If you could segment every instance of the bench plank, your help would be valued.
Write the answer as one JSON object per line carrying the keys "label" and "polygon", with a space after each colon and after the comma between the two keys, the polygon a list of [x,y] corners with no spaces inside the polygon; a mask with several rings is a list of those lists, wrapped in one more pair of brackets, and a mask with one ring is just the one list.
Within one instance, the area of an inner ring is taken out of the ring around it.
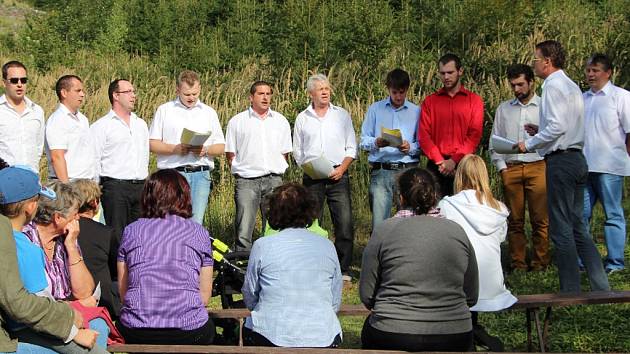
{"label": "bench plank", "polygon": [[261,353],[284,354],[296,353],[307,354],[365,354],[388,353],[396,354],[397,353],[407,353],[402,351],[362,350],[358,349],[306,348],[287,348],[265,347],[248,347],[226,346],[219,346],[211,345],[207,346],[189,345],[152,345],[130,344],[114,345],[108,347],[108,351],[112,353],[217,353],[221,354],[244,353]]}

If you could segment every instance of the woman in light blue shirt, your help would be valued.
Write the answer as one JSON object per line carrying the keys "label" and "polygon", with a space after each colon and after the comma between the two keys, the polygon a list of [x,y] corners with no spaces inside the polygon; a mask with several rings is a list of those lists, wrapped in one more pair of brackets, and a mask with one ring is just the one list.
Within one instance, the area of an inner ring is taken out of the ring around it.
{"label": "woman in light blue shirt", "polygon": [[293,347],[337,347],[341,342],[341,327],[336,314],[340,307],[343,282],[338,259],[334,246],[329,240],[307,230],[315,218],[318,210],[317,202],[304,186],[294,183],[290,183],[276,188],[266,203],[268,222],[272,228],[282,231],[274,235],[258,239],[252,247],[247,272],[242,290],[245,304],[251,311],[251,317],[246,319],[243,333],[245,345]]}

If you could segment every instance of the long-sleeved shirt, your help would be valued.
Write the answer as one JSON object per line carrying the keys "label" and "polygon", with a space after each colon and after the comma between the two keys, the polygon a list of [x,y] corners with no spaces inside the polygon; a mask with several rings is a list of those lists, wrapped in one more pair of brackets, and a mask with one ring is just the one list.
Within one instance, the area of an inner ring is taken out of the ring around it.
{"label": "long-sleeved shirt", "polygon": [[[395,108],[391,103],[391,99],[389,98],[376,102],[369,107],[362,124],[360,144],[361,149],[369,152],[368,159],[369,162],[399,162],[406,163],[417,162],[419,152],[417,138],[417,132],[420,110],[418,106],[406,100],[401,107]],[[376,146],[375,142],[378,137],[381,137],[381,127],[392,129],[400,129],[403,140],[408,141],[410,146],[408,153],[403,153],[396,147],[387,146],[380,148]]]}
{"label": "long-sleeved shirt", "polygon": [[627,134],[630,134],[630,92],[608,82],[600,91],[596,92],[590,90],[584,93],[585,115],[585,131],[584,152],[590,172],[606,173],[623,176],[630,176],[630,157],[627,152],[626,143]]}
{"label": "long-sleeved shirt", "polygon": [[44,119],[44,113],[41,107],[25,97],[25,110],[20,114],[8,102],[5,95],[0,97],[0,157],[6,161],[9,165],[28,165],[39,174],[39,163],[43,151],[45,126]]}
{"label": "long-sleeved shirt", "polygon": [[314,110],[311,104],[297,116],[294,127],[293,146],[293,155],[299,166],[323,156],[327,158],[333,165],[340,165],[346,157],[356,158],[357,147],[355,133],[349,113],[342,108],[331,104],[324,117],[319,117]]}
{"label": "long-sleeved shirt", "polygon": [[430,160],[436,163],[444,160],[448,155],[453,161],[458,162],[467,154],[473,153],[477,148],[482,135],[484,112],[483,102],[480,96],[462,87],[452,98],[444,88],[429,96],[422,102],[418,134],[418,140],[422,150]]}
{"label": "long-sleeved shirt", "polygon": [[581,90],[562,70],[558,70],[547,77],[543,84],[540,111],[540,123],[538,133],[524,143],[528,151],[536,150],[540,155],[544,156],[557,150],[565,150],[571,148],[582,149],[584,142],[584,105]]}
{"label": "long-sleeved shirt", "polygon": [[328,347],[342,330],[336,314],[340,307],[343,282],[337,255],[333,243],[326,239],[305,229],[286,228],[275,235],[259,238],[252,247],[242,292],[245,304],[251,311],[251,316],[246,321],[245,326],[262,335],[277,346],[290,347]]}
{"label": "long-sleeved shirt", "polygon": [[[534,95],[527,104],[523,104],[516,98],[502,102],[496,110],[492,133],[494,135],[509,139],[515,142],[524,141],[530,137],[524,128],[525,124],[539,124],[539,116],[540,96]],[[532,162],[542,160],[541,156],[534,152],[522,154],[502,154],[494,152],[491,139],[490,143],[491,159],[496,168],[500,171],[506,168],[508,162],[514,162],[518,161],[525,162]]]}

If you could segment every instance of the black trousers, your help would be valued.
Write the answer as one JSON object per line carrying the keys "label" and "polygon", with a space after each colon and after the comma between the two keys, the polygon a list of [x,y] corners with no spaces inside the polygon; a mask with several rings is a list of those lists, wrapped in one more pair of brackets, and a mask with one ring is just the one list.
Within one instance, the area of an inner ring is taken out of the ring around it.
{"label": "black trousers", "polygon": [[314,180],[305,175],[303,179],[303,185],[311,192],[318,202],[319,206],[318,218],[321,224],[324,211],[324,205],[327,201],[333,223],[335,239],[335,245],[342,273],[348,274],[352,259],[354,236],[350,183],[347,171],[340,180],[336,181],[328,179]]}
{"label": "black trousers", "polygon": [[452,196],[454,193],[454,176],[445,176],[439,172],[439,166],[429,159],[426,166],[426,169],[432,172],[436,176],[440,189],[440,194],[442,197],[447,196]]}
{"label": "black trousers", "polygon": [[116,326],[125,340],[129,344],[154,344],[159,345],[163,344],[182,345],[207,345],[212,344],[215,336],[215,326],[210,318],[206,323],[198,329],[190,330],[185,330],[170,328],[129,328],[124,326],[120,320],[116,322]]}
{"label": "black trousers", "polygon": [[362,349],[385,350],[396,350],[416,352],[421,351],[454,352],[465,352],[472,350],[473,338],[473,331],[453,334],[427,335],[384,332],[374,328],[369,323],[369,315],[364,324],[361,335]]}
{"label": "black trousers", "polygon": [[106,224],[114,228],[118,238],[120,238],[125,227],[139,218],[140,214],[140,200],[144,185],[143,183],[132,183],[127,181],[101,177],[101,185],[102,195],[101,200]]}
{"label": "black trousers", "polygon": [[[274,347],[278,347],[262,335],[244,326],[243,327],[243,344],[246,346],[253,346]],[[334,339],[332,344],[328,347],[333,348],[338,347],[342,341],[339,333]]]}

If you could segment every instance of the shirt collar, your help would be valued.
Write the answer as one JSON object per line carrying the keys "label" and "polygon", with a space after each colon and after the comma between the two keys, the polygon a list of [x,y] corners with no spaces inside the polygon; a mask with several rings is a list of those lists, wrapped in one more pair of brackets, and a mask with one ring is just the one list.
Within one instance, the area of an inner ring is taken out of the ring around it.
{"label": "shirt collar", "polygon": [[395,108],[394,107],[391,101],[391,96],[386,99],[385,105],[390,107],[394,110],[397,111],[403,109],[408,109],[408,101],[406,98],[403,104],[399,107]]}
{"label": "shirt collar", "polygon": [[566,76],[566,75],[562,69],[559,69],[551,74],[544,80],[542,85],[542,89],[544,89],[545,85],[549,82],[562,76]]}
{"label": "shirt collar", "polygon": [[[318,116],[313,107],[313,103],[311,102],[310,102],[306,110],[308,113],[315,117],[319,117]],[[326,114],[331,110],[336,110],[339,108],[331,103],[329,103],[329,109]]]}
{"label": "shirt collar", "polygon": [[[469,91],[465,89],[464,84],[460,85],[460,89],[457,91],[456,95],[460,95],[459,94],[466,96],[469,94]],[[448,93],[444,87],[442,87],[436,92],[438,96],[439,95],[448,95]]]}
{"label": "shirt collar", "polygon": [[[25,103],[27,107],[32,109],[35,104],[26,96],[24,98]],[[6,94],[2,94],[4,95],[0,96],[0,105],[5,104],[9,105],[8,104],[8,101],[6,97]]]}
{"label": "shirt collar", "polygon": [[611,94],[613,89],[613,85],[610,80],[609,80],[603,88],[597,92],[593,92],[590,88],[587,92],[587,94],[592,96],[599,95],[605,95],[607,96]]}
{"label": "shirt collar", "polygon": [[536,94],[534,94],[527,104],[523,104],[521,101],[516,98],[512,99],[510,102],[511,105],[519,105],[523,107],[526,107],[530,105],[537,106],[541,105],[540,104],[540,97]]}
{"label": "shirt collar", "polygon": [[69,108],[62,103],[59,103],[59,108],[65,115],[69,115],[74,118],[77,119],[78,119],[80,115],[80,111],[78,109],[76,114],[70,111]]}
{"label": "shirt collar", "polygon": [[[117,115],[112,109],[111,108],[107,115],[109,118],[113,119],[117,119],[122,121],[122,118]],[[134,112],[131,112],[130,117],[130,122],[135,119],[137,118],[137,117]]]}
{"label": "shirt collar", "polygon": [[[248,109],[250,118],[251,117],[254,117],[258,119],[261,119],[261,116],[256,113],[251,106]],[[269,118],[273,116],[273,112],[270,107],[267,112],[266,118]]]}
{"label": "shirt collar", "polygon": [[177,96],[174,101],[174,104],[180,106],[181,108],[188,109],[192,109],[196,108],[201,107],[201,103],[200,99],[197,99],[196,103],[192,107],[188,107],[183,104],[180,100],[179,96]]}

